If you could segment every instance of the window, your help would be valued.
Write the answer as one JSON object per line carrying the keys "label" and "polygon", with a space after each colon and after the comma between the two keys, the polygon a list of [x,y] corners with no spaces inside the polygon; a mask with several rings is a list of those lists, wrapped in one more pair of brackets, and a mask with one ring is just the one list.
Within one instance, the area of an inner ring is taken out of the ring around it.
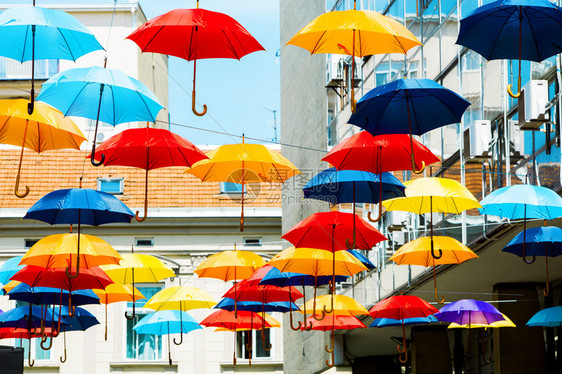
{"label": "window", "polygon": [[[41,347],[41,338],[32,338],[31,341],[31,355],[32,359],[46,361],[51,359],[51,350],[43,350]],[[24,357],[28,358],[27,357],[28,353],[28,349],[30,348],[30,343],[29,339],[15,339],[15,346],[24,348]],[[29,307],[29,303],[21,301],[16,301],[16,307]],[[47,345],[50,342],[46,342]]]}
{"label": "window", "polygon": [[260,246],[262,245],[261,240],[261,238],[244,238],[244,246]]}
{"label": "window", "polygon": [[[131,320],[127,320],[126,325],[126,358],[146,361],[161,360],[163,356],[163,352],[162,337],[148,334],[138,334],[132,329],[145,315],[154,312],[151,310],[143,310],[143,307],[148,299],[161,290],[162,286],[158,284],[149,286],[137,286],[137,288],[147,299],[136,301],[136,316]],[[132,302],[127,302],[127,310],[129,314],[132,313]]]}
{"label": "window", "polygon": [[250,353],[247,349],[246,344],[248,344],[250,335],[251,333],[252,356],[251,354],[252,359],[267,358],[271,358],[271,351],[264,350],[264,346],[269,346],[271,339],[271,328],[265,328],[263,332],[264,341],[262,343],[262,331],[250,330],[252,331],[238,331],[236,337],[236,354],[237,358],[246,359],[250,358]]}
{"label": "window", "polygon": [[[31,61],[27,61],[21,64],[19,61],[4,57],[0,57],[0,79],[5,80],[28,80],[31,75]],[[48,79],[59,72],[59,60],[35,60],[35,79]]]}
{"label": "window", "polygon": [[[229,182],[220,182],[220,193],[223,194],[242,194],[242,184],[235,183]],[[245,185],[244,188],[244,193],[248,193]]]}
{"label": "window", "polygon": [[139,247],[150,247],[154,246],[154,239],[152,238],[135,238],[135,246]]}
{"label": "window", "polygon": [[481,59],[480,55],[475,52],[471,50],[468,50],[461,58],[461,70],[464,72],[470,72],[479,71],[481,63]]}
{"label": "window", "polygon": [[31,248],[34,245],[40,240],[38,239],[25,239],[24,244],[24,248],[27,249]]}
{"label": "window", "polygon": [[97,190],[100,191],[115,195],[119,194],[123,194],[123,178],[98,178],[97,183]]}

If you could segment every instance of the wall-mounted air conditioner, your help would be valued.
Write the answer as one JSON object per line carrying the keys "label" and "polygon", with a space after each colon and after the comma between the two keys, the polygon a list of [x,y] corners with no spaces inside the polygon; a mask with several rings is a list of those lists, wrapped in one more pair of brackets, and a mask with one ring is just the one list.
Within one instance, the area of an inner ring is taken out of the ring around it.
{"label": "wall-mounted air conditioner", "polygon": [[343,63],[341,55],[331,55],[327,58],[326,69],[326,87],[339,87],[344,78],[343,70]]}
{"label": "wall-mounted air conditioner", "polygon": [[107,140],[115,134],[115,132],[112,128],[112,130],[102,131],[98,130],[98,132],[96,136],[96,143],[98,144],[103,142]]}
{"label": "wall-mounted air conditioner", "polygon": [[385,215],[388,231],[399,231],[403,229],[406,225],[408,217],[408,213],[400,211],[386,211]]}
{"label": "wall-mounted air conditioner", "polygon": [[545,80],[530,80],[522,89],[521,94],[518,100],[518,119],[520,128],[526,130],[538,130],[542,125],[544,123],[549,121],[548,114],[545,106],[549,103],[548,94],[548,82]]}
{"label": "wall-mounted air conditioner", "polygon": [[480,162],[483,158],[487,158],[489,153],[489,147],[492,140],[491,129],[491,122],[488,120],[478,120],[471,123],[464,131],[464,141],[463,156],[467,162],[474,161]]}

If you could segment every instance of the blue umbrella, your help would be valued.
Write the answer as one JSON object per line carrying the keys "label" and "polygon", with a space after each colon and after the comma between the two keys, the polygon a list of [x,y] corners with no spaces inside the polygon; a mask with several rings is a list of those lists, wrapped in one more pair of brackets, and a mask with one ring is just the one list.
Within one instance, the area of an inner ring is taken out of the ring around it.
{"label": "blue umbrella", "polygon": [[[332,280],[332,276],[319,276],[317,277],[310,275],[288,272],[282,272],[273,266],[270,271],[266,274],[260,282],[259,285],[272,285],[281,287],[296,286],[319,286],[328,284]],[[336,282],[342,282],[347,280],[348,276],[336,276]]]}
{"label": "blue umbrella", "polygon": [[32,7],[17,7],[7,9],[0,14],[0,40],[2,40],[2,47],[0,51],[0,55],[23,62],[32,60],[31,95],[31,102],[28,106],[29,115],[33,113],[34,103],[34,59],[62,59],[76,61],[76,59],[90,52],[103,49],[92,33],[81,23],[77,19],[66,13],[58,10],[35,7],[35,0]]}
{"label": "blue umbrella", "polygon": [[[258,313],[263,312],[279,312],[283,313],[291,310],[295,310],[300,311],[299,307],[294,303],[284,302],[276,302],[264,303],[253,301],[238,301],[236,304],[236,310],[245,310],[254,312]],[[228,298],[223,298],[218,304],[213,307],[215,309],[224,309],[232,312],[235,308],[235,304],[234,299]]]}
{"label": "blue umbrella", "polygon": [[562,216],[562,199],[558,194],[551,190],[544,187],[524,184],[504,187],[494,191],[481,200],[482,209],[480,209],[480,214],[494,215],[512,220],[513,219],[523,219],[524,226],[523,230],[522,247],[522,257],[525,262],[529,264],[535,262],[535,255],[531,261],[526,261],[526,219],[529,218],[551,220]]}
{"label": "blue umbrella", "polygon": [[541,310],[531,317],[531,319],[525,324],[528,326],[539,326],[554,327],[558,327],[562,326],[562,306],[552,307]]}
{"label": "blue umbrella", "polygon": [[74,278],[79,275],[80,232],[81,224],[96,225],[118,222],[124,222],[129,223],[135,215],[126,205],[113,195],[91,189],[74,188],[76,189],[63,189],[54,191],[44,196],[31,207],[23,218],[39,220],[51,224],[78,224],[78,241],[76,270],[75,274],[71,276],[70,271],[70,265],[67,269],[67,276]]}
{"label": "blue umbrella", "polygon": [[0,284],[5,285],[8,283],[10,278],[21,269],[25,266],[19,264],[23,256],[17,256],[9,259],[0,266]]}
{"label": "blue umbrella", "polygon": [[348,252],[349,252],[361,261],[367,268],[369,270],[375,269],[376,267],[368,258],[358,251],[353,249],[348,250]]}
{"label": "blue umbrella", "polygon": [[562,52],[562,9],[548,0],[499,0],[478,8],[460,21],[460,30],[456,44],[462,45],[475,51],[488,60],[501,59],[519,59],[518,94],[511,93],[511,85],[508,86],[508,92],[512,97],[518,98],[521,87],[521,59],[540,62],[549,57]]}
{"label": "blue umbrella", "polygon": [[[121,123],[140,121],[155,122],[157,114],[163,107],[155,96],[144,84],[120,71],[95,66],[88,68],[75,68],[59,73],[52,77],[43,84],[41,92],[37,99],[43,101],[61,111],[64,115],[81,117],[96,120],[94,139],[96,138],[99,121],[115,126]],[[95,140],[92,147],[91,161],[94,166],[100,166],[105,160],[105,156],[101,154],[101,161],[97,164],[94,159],[95,149]],[[99,105],[93,105],[96,101]]]}
{"label": "blue umbrella", "polygon": [[375,327],[379,328],[390,327],[399,327],[403,325],[405,326],[435,323],[438,323],[438,320],[433,316],[431,315],[427,317],[410,318],[406,318],[402,320],[399,320],[387,318],[380,318],[374,319],[372,323],[369,327]]}
{"label": "blue umbrella", "polygon": [[[329,168],[316,175],[303,187],[304,197],[330,202],[332,204],[353,203],[353,213],[355,218],[355,203],[379,203],[379,212],[382,212],[382,201],[397,197],[404,197],[405,186],[395,177],[389,172],[382,173],[379,175],[369,172],[352,170],[341,170],[339,171],[335,168]],[[346,241],[348,249],[353,249],[356,245],[355,236],[356,234],[354,226],[353,237],[353,242]]]}
{"label": "blue umbrella", "polygon": [[548,296],[549,290],[548,257],[554,257],[562,255],[562,229],[554,226],[545,226],[541,227],[531,228],[520,233],[511,240],[501,251],[515,254],[521,257],[527,255],[534,256],[545,256],[546,266],[546,288],[543,290],[544,296]]}
{"label": "blue umbrella", "polygon": [[[37,305],[68,305],[68,297],[69,291],[56,288],[44,287],[32,287],[24,283],[20,283],[7,294],[9,299],[28,302]],[[100,304],[99,299],[93,291],[89,289],[84,289],[71,292],[71,305],[75,305]]]}
{"label": "blue umbrella", "polygon": [[[358,101],[356,112],[352,114],[348,122],[369,131],[372,135],[399,134],[421,135],[429,131],[446,125],[460,122],[463,114],[470,104],[469,102],[454,92],[429,79],[399,79],[371,90]],[[414,173],[422,173],[425,163],[419,171],[415,169],[413,143],[410,137],[410,148],[412,159],[412,165]]]}
{"label": "blue umbrella", "polygon": [[62,363],[66,362],[67,357],[66,342],[66,332],[75,331],[84,331],[93,326],[99,324],[99,322],[96,317],[86,310],[77,306],[72,317],[69,316],[69,311],[68,307],[64,306],[54,306],[53,313],[57,313],[62,314],[63,317],[67,319],[68,325],[63,327],[64,355],[60,357],[61,364]]}
{"label": "blue umbrella", "polygon": [[185,333],[202,328],[192,316],[185,312],[176,310],[162,310],[147,315],[132,328],[139,334],[164,335],[168,335],[169,364],[172,365],[171,351],[170,346],[170,334]]}

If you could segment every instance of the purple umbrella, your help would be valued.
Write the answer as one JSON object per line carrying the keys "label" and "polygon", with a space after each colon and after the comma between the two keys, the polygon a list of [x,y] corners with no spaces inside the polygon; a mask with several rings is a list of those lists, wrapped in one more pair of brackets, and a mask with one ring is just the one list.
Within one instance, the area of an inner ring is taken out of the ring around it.
{"label": "purple umbrella", "polygon": [[470,324],[489,324],[498,321],[504,320],[504,318],[499,310],[487,302],[470,299],[463,299],[446,305],[441,308],[439,313],[433,314],[440,322],[452,322],[463,325],[468,324],[470,328]]}

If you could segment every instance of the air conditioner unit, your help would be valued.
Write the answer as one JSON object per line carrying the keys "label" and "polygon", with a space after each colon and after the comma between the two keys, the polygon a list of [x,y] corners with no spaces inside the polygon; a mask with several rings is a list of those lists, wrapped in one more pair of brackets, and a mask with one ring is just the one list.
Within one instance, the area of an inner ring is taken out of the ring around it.
{"label": "air conditioner unit", "polygon": [[401,230],[399,231],[395,230],[397,231],[393,231],[391,235],[391,239],[394,243],[397,246],[401,246],[405,244],[406,242],[405,238],[406,238],[405,232]]}
{"label": "air conditioner unit", "polygon": [[548,82],[545,80],[531,80],[524,86],[518,99],[518,112],[519,128],[526,130],[538,130],[542,125],[544,123],[549,121],[548,114],[545,106],[549,103],[548,94]]}
{"label": "air conditioner unit", "polygon": [[343,71],[342,63],[342,59],[341,55],[331,55],[327,58],[326,71],[326,87],[339,87],[344,78]]}
{"label": "air conditioner unit", "polygon": [[111,130],[107,131],[98,131],[97,135],[96,136],[96,143],[101,143],[109,139],[115,133]]}
{"label": "air conditioner unit", "polygon": [[[362,59],[357,57],[355,59],[354,84],[354,86],[357,87],[360,85],[361,79]],[[352,57],[348,55],[345,59],[345,63],[347,64],[349,73],[351,76],[352,64]]]}
{"label": "air conditioner unit", "polygon": [[512,144],[514,151],[514,153],[518,153],[520,155],[524,155],[525,147],[524,149],[525,139],[524,140],[525,135],[524,130],[519,127],[517,120],[508,120],[508,124],[510,129],[510,141]]}
{"label": "air conditioner unit", "polygon": [[408,217],[408,213],[401,211],[387,211],[385,214],[386,219],[387,227],[389,231],[399,231],[403,229],[406,225]]}
{"label": "air conditioner unit", "polygon": [[481,162],[482,157],[487,158],[489,151],[489,146],[492,140],[491,129],[491,122],[488,120],[477,120],[470,124],[464,131],[464,141],[463,156],[467,162],[473,161]]}

